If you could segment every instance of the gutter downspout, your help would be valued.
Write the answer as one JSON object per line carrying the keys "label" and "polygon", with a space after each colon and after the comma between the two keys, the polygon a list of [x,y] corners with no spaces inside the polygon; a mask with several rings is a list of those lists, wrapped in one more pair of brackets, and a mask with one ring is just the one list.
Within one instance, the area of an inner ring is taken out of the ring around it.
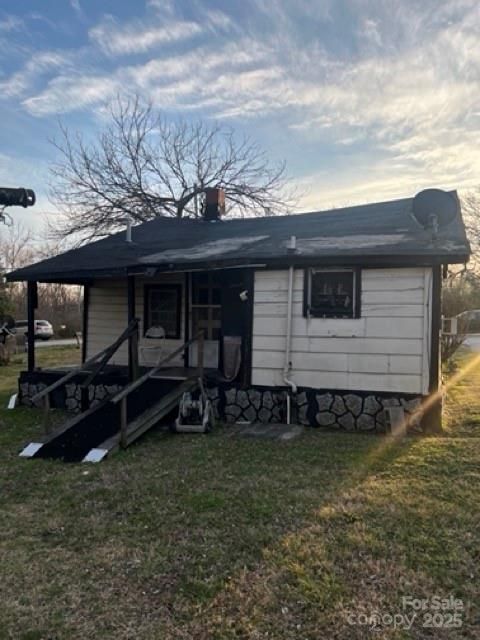
{"label": "gutter downspout", "polygon": [[[291,370],[291,343],[292,321],[293,297],[294,271],[294,267],[292,264],[289,268],[288,293],[287,304],[287,322],[285,346],[285,359],[283,377],[284,383],[290,387],[292,393],[296,395],[297,389],[296,384],[288,377]],[[290,392],[287,395],[287,424],[291,424],[291,401]],[[291,241],[290,250],[295,250],[296,240],[295,236],[292,236]]]}

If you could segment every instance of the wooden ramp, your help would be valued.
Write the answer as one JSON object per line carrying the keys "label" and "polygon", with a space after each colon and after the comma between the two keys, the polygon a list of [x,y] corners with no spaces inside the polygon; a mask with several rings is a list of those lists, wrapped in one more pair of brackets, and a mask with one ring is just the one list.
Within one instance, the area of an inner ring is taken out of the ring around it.
{"label": "wooden ramp", "polygon": [[198,379],[190,379],[177,384],[157,401],[158,394],[146,396],[140,405],[144,409],[127,412],[122,405],[116,403],[111,399],[106,399],[100,404],[70,419],[42,441],[30,443],[19,455],[23,457],[61,459],[68,462],[98,462],[119,448],[125,448],[164,418],[177,407],[183,394],[187,391],[194,391],[199,385]]}
{"label": "wooden ramp", "polygon": [[191,379],[185,381],[165,396],[157,403],[138,417],[133,421],[127,425],[126,434],[121,443],[122,447],[127,447],[139,437],[178,406],[181,398],[185,392],[191,392],[198,388],[199,384],[197,379]]}
{"label": "wooden ramp", "polygon": [[158,423],[177,407],[183,394],[188,391],[191,392],[198,388],[198,381],[194,379],[190,379],[185,381],[162,398],[152,406],[133,420],[127,423],[123,433],[121,429],[113,436],[109,438],[93,449],[86,455],[83,461],[88,462],[96,462],[102,459],[107,455],[121,448],[125,448],[129,446],[148,430]]}

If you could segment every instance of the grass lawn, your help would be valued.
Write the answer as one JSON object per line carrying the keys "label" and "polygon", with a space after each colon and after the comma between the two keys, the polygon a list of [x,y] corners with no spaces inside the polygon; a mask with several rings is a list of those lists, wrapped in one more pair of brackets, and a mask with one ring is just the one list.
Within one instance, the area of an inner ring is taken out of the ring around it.
{"label": "grass lawn", "polygon": [[[72,346],[61,346],[59,347],[42,347],[36,349],[36,365],[44,368],[58,366],[65,364],[80,364],[81,350]],[[8,367],[0,366],[0,407],[4,404],[5,397],[16,391],[17,384],[17,380],[19,373],[27,368],[27,353],[20,353],[13,357],[12,361]]]}
{"label": "grass lawn", "polygon": [[[447,433],[452,436],[462,437],[467,436],[480,437],[480,353],[476,359],[470,350],[462,347],[457,353],[448,376],[454,383],[447,393],[446,415],[447,419]],[[467,370],[466,375],[460,375]]]}
{"label": "grass lawn", "polygon": [[[19,459],[17,455],[25,442],[35,437],[42,419],[38,411],[23,409],[8,411],[3,408],[20,366],[0,369],[0,442],[1,524],[0,637],[21,640],[85,639],[89,638],[158,640],[258,638],[289,640],[348,638],[480,638],[479,586],[480,518],[479,502],[480,478],[480,392],[480,365],[449,394],[449,433],[456,437],[407,439],[398,444],[381,437],[350,434],[324,434],[313,429],[297,440],[286,443],[230,437],[227,427],[208,435],[170,435],[152,431],[135,446],[96,466]],[[462,629],[439,630],[423,627],[423,614],[419,613],[410,630],[393,629],[388,620],[374,633],[366,626],[348,624],[358,613],[403,614],[401,596],[420,598],[452,596],[464,600]],[[44,364],[60,356],[66,361],[79,352],[47,349],[40,354]],[[459,366],[465,366],[472,356],[465,352],[459,356]]]}

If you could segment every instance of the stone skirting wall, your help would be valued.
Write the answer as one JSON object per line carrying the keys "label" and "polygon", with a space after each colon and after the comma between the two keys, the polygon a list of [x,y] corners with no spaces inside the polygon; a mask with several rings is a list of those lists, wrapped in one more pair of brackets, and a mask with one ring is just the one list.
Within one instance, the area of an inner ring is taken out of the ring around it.
{"label": "stone skirting wall", "polygon": [[32,399],[34,396],[45,388],[46,388],[47,384],[40,382],[19,382],[19,400],[20,404],[30,407],[36,406],[40,408],[43,404],[42,400],[34,403]]}
{"label": "stone skirting wall", "polygon": [[[81,411],[81,389],[80,384],[74,383],[67,383],[59,392],[53,405],[59,408],[64,408],[69,411],[77,413]],[[115,384],[93,384],[88,386],[88,402],[89,406],[94,406],[98,404],[108,396],[112,396],[119,392],[123,387],[123,385]],[[35,383],[27,382],[21,382],[19,386],[21,404],[28,406],[33,406],[32,398],[40,391],[46,388],[47,384],[40,382]],[[42,407],[43,401],[42,399],[34,404]]]}
{"label": "stone skirting wall", "polygon": [[[330,430],[385,432],[385,408],[395,406],[404,407],[410,431],[423,432],[421,424],[422,412],[421,413],[422,396],[360,392],[319,391],[312,389],[303,389],[291,398],[292,422]],[[232,387],[216,387],[208,387],[207,392],[213,405],[216,417],[229,423],[240,421],[269,423],[286,421],[287,391],[261,388],[244,389]]]}
{"label": "stone skirting wall", "polygon": [[356,431],[371,431],[384,432],[386,428],[385,409],[389,407],[403,407],[406,415],[408,428],[412,431],[422,431],[421,422],[422,413],[420,410],[422,402],[422,397],[403,396],[399,394],[372,394],[356,392],[343,392],[327,391],[322,393],[312,390],[305,390],[296,395],[297,421],[302,424],[337,430]]}
{"label": "stone skirting wall", "polygon": [[281,423],[286,421],[286,392],[282,390],[259,389],[255,388],[245,389],[233,387],[221,387],[215,386],[207,388],[207,393],[212,403],[216,418],[229,423],[242,422]]}
{"label": "stone skirting wall", "polygon": [[[366,432],[384,432],[386,428],[385,419],[385,408],[393,406],[403,407],[407,417],[409,430],[413,432],[422,432],[422,396],[395,394],[306,389],[300,389],[298,393],[291,397],[292,422],[329,430],[359,431]],[[239,422],[286,423],[287,389],[254,388],[246,389],[227,384],[207,385],[207,393],[212,403],[216,418],[229,424]],[[55,392],[52,405],[76,412],[81,411],[81,394],[80,383],[71,382]],[[97,404],[107,397],[116,394],[124,385],[110,383],[91,384],[88,388],[88,401],[90,405]],[[39,379],[33,382],[21,380],[19,385],[20,401],[23,405],[32,406],[32,397],[48,385]]]}

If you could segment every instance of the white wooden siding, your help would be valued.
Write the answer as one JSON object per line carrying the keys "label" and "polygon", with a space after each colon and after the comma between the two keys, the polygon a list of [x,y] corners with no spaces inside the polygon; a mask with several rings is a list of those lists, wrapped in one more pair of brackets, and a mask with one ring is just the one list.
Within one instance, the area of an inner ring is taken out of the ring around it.
{"label": "white wooden siding", "polygon": [[[90,289],[88,315],[87,350],[87,359],[113,342],[127,326],[127,288],[126,279],[122,280],[98,280]],[[165,284],[184,284],[184,274],[162,274],[164,275],[152,278],[136,278],[135,291],[136,314],[140,321],[140,336],[143,337],[144,293],[144,285]],[[179,347],[184,341],[185,289],[183,285],[182,290],[181,321],[181,331],[179,340],[168,339],[162,342],[165,349],[165,355]],[[128,352],[127,343],[124,343],[110,361],[111,364],[128,365]],[[182,355],[171,361],[171,365],[183,365]],[[149,340],[149,344],[153,344],[154,340]]]}
{"label": "white wooden siding", "polygon": [[[362,285],[361,318],[353,319],[303,318],[303,269],[295,270],[293,298],[291,370],[290,377],[297,385],[316,388],[414,393],[426,393],[428,389],[431,268],[406,268],[402,269],[362,269]],[[252,384],[284,386],[283,380],[288,286],[288,270],[257,271],[255,275],[252,370]]]}

